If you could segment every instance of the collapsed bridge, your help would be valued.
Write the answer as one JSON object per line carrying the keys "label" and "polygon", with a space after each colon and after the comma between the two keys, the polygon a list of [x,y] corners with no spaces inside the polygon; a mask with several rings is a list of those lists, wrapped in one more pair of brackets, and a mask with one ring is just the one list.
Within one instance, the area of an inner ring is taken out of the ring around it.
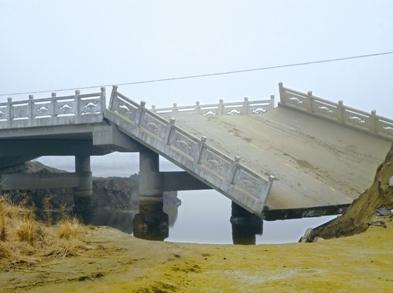
{"label": "collapsed bridge", "polygon": [[[342,102],[334,103],[315,96],[310,92],[306,94],[286,88],[280,83],[280,100],[278,107],[274,107],[274,98],[258,101],[245,100],[239,103],[225,103],[221,100],[218,104],[202,105],[198,103],[194,106],[148,109],[143,101],[139,105],[119,92],[117,87],[113,87],[108,108],[106,104],[105,87],[98,93],[81,94],[78,90],[74,95],[59,97],[55,94],[45,99],[34,99],[31,95],[27,101],[9,101],[0,104],[0,168],[5,168],[45,155],[75,155],[75,173],[57,174],[1,174],[0,190],[74,187],[76,198],[87,198],[92,195],[92,177],[90,167],[90,156],[107,154],[115,151],[140,153],[140,175],[139,194],[146,201],[159,201],[163,191],[214,188],[249,212],[269,219],[319,215],[338,212],[360,194],[370,183],[377,167],[390,147],[393,139],[393,120],[378,116],[375,112],[368,113],[345,106]],[[184,170],[184,172],[159,172],[159,154]]]}

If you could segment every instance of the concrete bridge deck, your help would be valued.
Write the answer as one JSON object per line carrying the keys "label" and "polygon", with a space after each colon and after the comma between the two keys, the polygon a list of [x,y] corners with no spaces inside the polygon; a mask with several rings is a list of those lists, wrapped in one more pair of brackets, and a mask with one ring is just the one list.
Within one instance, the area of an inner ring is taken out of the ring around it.
{"label": "concrete bridge deck", "polygon": [[[69,182],[86,190],[91,187],[89,155],[102,155],[115,151],[140,152],[145,195],[160,193],[163,179],[171,181],[171,188],[188,181],[195,188],[214,188],[248,211],[261,216],[268,211],[324,210],[349,204],[368,186],[378,165],[383,159],[393,140],[393,120],[344,106],[342,102],[335,103],[307,94],[287,89],[280,85],[280,107],[273,108],[274,99],[253,102],[246,100],[240,103],[225,103],[179,107],[148,110],[143,102],[138,104],[118,92],[115,86],[112,92],[109,107],[105,104],[105,88],[98,93],[80,95],[79,90],[72,96],[34,100],[32,96],[26,101],[0,103],[0,168],[32,159],[44,155],[76,155],[76,172]],[[154,153],[160,154],[190,173],[159,175],[158,158]],[[15,185],[18,181],[15,177],[7,177]],[[183,182],[177,184],[176,178]]]}
{"label": "concrete bridge deck", "polygon": [[383,161],[386,154],[390,148],[391,142],[355,129],[344,127],[336,123],[305,114],[287,107],[280,106],[262,115],[241,115],[237,116],[223,115],[208,117],[194,113],[182,112],[163,114],[168,116],[175,117],[179,126],[190,131],[196,136],[205,135],[210,143],[230,156],[240,155],[242,162],[260,174],[272,174],[275,178],[266,203],[267,207],[272,210],[295,209],[343,205],[349,204],[371,184],[377,167]]}

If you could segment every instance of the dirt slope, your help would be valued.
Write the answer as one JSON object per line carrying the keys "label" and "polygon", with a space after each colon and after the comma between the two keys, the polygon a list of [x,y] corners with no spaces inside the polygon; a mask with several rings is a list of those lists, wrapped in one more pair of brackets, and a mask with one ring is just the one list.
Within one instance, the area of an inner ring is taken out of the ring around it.
{"label": "dirt slope", "polygon": [[383,207],[389,209],[393,209],[393,187],[389,185],[389,181],[393,174],[393,145],[384,162],[378,167],[373,184],[357,199],[353,203],[341,216],[334,220],[313,230],[312,237],[321,237],[325,239],[336,237],[351,235],[365,231],[372,223],[373,214],[374,216],[377,209]]}

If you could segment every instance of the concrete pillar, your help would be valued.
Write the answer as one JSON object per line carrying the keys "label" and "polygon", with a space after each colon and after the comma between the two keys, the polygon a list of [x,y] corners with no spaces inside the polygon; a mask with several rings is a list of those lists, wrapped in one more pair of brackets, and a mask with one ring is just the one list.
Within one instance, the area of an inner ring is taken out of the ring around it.
{"label": "concrete pillar", "polygon": [[76,155],[75,158],[75,171],[78,178],[78,187],[75,188],[74,195],[74,211],[82,220],[87,221],[88,216],[90,211],[91,197],[93,193],[92,178],[90,163],[90,156],[84,155]]}
{"label": "concrete pillar", "polygon": [[234,244],[244,244],[249,245],[256,244],[256,235],[262,235],[263,231],[263,221],[257,216],[249,212],[238,205],[232,201],[232,214],[230,219],[232,226],[232,236]]}
{"label": "concrete pillar", "polygon": [[135,237],[152,240],[164,240],[169,235],[168,216],[163,210],[163,191],[161,179],[161,175],[159,172],[159,155],[151,150],[145,148],[140,151],[140,161],[139,184],[139,212],[135,217],[133,223],[133,232]]}
{"label": "concrete pillar", "polygon": [[78,196],[84,196],[88,197],[92,196],[92,176],[90,164],[90,156],[75,156],[75,171],[78,177],[79,182],[79,186],[76,188],[75,193]]}
{"label": "concrete pillar", "polygon": [[161,180],[161,176],[159,172],[159,156],[160,155],[146,148],[140,151],[140,158],[139,187],[139,192],[140,200],[145,201],[149,201],[162,202],[162,193],[163,193]]}

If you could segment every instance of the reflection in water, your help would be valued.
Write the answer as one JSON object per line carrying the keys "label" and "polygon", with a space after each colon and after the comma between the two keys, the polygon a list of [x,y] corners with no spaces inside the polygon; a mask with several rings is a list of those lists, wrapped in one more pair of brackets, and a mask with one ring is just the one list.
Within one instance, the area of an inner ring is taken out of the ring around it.
{"label": "reflection in water", "polygon": [[241,207],[236,204],[237,203],[232,202],[232,214],[230,219],[232,226],[232,234],[233,244],[254,245],[256,244],[256,234],[262,235],[263,231],[263,221],[255,215],[250,213]]}
{"label": "reflection in water", "polygon": [[[164,195],[164,203],[143,203],[139,210],[137,205],[128,210],[105,208],[99,208],[92,211],[88,221],[89,224],[101,226],[108,226],[113,227],[127,233],[132,233],[136,237],[149,240],[158,240],[163,241],[168,237],[169,231],[169,227],[173,227],[176,221],[178,214],[178,209],[181,204],[181,200],[177,196],[177,192],[166,192]],[[256,244],[256,235],[262,235],[263,229],[263,222],[256,216],[248,212],[236,204],[232,203],[232,215],[230,219],[232,227],[232,238],[234,244]],[[222,215],[217,214],[217,218]],[[201,235],[194,235],[197,237]]]}
{"label": "reflection in water", "polygon": [[140,202],[139,209],[139,213],[134,217],[133,226],[133,233],[135,237],[150,240],[158,240],[162,241],[169,236],[168,216],[163,210],[163,202]]}

